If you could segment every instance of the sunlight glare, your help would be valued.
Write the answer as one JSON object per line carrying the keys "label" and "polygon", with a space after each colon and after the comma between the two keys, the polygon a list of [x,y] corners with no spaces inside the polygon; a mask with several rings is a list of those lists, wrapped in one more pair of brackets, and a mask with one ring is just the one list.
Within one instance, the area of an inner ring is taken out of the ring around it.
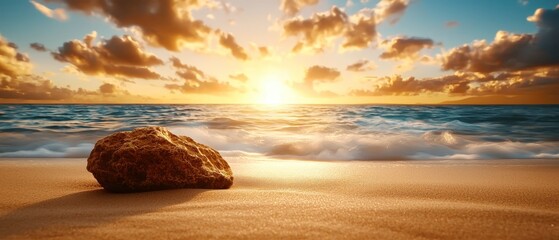
{"label": "sunlight glare", "polygon": [[289,102],[292,94],[290,89],[281,78],[279,74],[268,74],[262,79],[260,89],[260,95],[258,103],[262,104],[277,105],[281,104],[285,104]]}

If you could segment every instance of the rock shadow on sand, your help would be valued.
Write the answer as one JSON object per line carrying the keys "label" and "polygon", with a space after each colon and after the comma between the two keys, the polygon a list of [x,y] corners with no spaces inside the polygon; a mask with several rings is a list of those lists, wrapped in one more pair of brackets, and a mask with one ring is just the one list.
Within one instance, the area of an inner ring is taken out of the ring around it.
{"label": "rock shadow on sand", "polygon": [[151,213],[163,208],[187,202],[202,192],[209,191],[208,189],[182,189],[159,191],[137,193],[117,194],[110,193],[104,190],[99,189],[74,193],[60,197],[43,201],[17,209],[0,217],[0,239],[5,239],[11,237],[24,237],[28,234],[32,234],[35,231],[59,227],[63,227],[68,229],[85,228],[94,228],[101,225],[110,224],[122,218]]}

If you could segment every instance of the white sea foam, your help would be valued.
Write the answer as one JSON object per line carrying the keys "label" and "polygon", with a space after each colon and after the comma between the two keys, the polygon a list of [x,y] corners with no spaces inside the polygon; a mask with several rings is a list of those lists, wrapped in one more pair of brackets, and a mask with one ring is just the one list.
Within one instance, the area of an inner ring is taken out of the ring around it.
{"label": "white sea foam", "polygon": [[7,158],[76,158],[87,157],[93,148],[93,144],[88,143],[84,143],[75,145],[62,144],[58,143],[48,144],[34,149],[26,150],[19,150],[7,152],[0,153],[0,157]]}
{"label": "white sea foam", "polygon": [[221,151],[234,152],[238,154],[247,153],[264,155],[269,157],[286,158],[318,159],[323,160],[393,160],[416,159],[496,159],[537,158],[556,158],[559,154],[559,142],[537,142],[533,143],[515,142],[487,142],[470,137],[457,136],[448,131],[438,132],[432,131],[419,136],[408,134],[380,134],[376,135],[352,133],[342,134],[328,134],[320,133],[300,135],[295,135],[278,133],[274,134],[257,134],[241,130],[219,130],[204,128],[179,128],[172,131],[191,136],[197,141],[215,147]]}
{"label": "white sea foam", "polygon": [[[325,160],[395,160],[418,159],[496,159],[537,158],[559,158],[559,142],[535,142],[531,143],[517,142],[486,142],[470,137],[459,136],[447,131],[440,132],[432,131],[420,135],[406,134],[362,134],[353,132],[330,134],[324,133],[296,134],[281,132],[253,132],[240,129],[213,129],[205,127],[176,127],[170,129],[175,133],[181,135],[187,135],[199,142],[213,147],[221,152],[225,156],[256,156],[278,158],[291,158]],[[0,157],[87,157],[93,147],[93,143],[72,144],[68,143],[49,143],[29,149],[16,149],[0,153]]]}
{"label": "white sea foam", "polygon": [[[525,158],[559,158],[559,107],[554,106],[528,107],[420,107],[394,106],[285,106],[272,109],[259,106],[143,106],[139,105],[91,106],[35,106],[20,105],[13,107],[0,106],[0,122],[0,157],[87,157],[96,140],[113,132],[127,130],[146,125],[168,126],[175,134],[186,135],[219,151],[226,157],[251,157],[332,160],[403,160],[426,159],[490,159]],[[515,116],[507,116],[511,109],[515,110]]]}

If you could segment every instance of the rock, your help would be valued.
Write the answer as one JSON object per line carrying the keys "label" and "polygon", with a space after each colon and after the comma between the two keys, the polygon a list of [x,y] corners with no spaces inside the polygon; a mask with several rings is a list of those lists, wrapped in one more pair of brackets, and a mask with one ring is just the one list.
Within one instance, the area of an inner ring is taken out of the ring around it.
{"label": "rock", "polygon": [[180,188],[203,188],[222,189],[229,188],[233,182],[232,172],[229,165],[216,150],[202,144],[197,143],[189,137],[175,135],[162,127],[143,127],[132,131],[115,133],[97,141],[87,161],[87,170],[92,173],[102,187],[111,192],[133,192]]}

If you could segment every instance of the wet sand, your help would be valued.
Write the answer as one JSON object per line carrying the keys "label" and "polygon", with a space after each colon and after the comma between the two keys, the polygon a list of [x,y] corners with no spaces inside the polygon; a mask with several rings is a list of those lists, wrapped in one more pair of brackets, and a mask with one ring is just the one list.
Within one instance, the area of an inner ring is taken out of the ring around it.
{"label": "wet sand", "polygon": [[233,188],[225,190],[186,189],[127,194],[113,194],[105,192],[85,169],[85,159],[2,159],[0,163],[0,239],[54,238],[59,239],[144,239],[163,238],[167,239],[250,238],[316,238],[449,239],[559,239],[559,160],[441,161],[375,161],[369,162],[347,161],[328,161],[263,160],[229,159],[235,178]]}

